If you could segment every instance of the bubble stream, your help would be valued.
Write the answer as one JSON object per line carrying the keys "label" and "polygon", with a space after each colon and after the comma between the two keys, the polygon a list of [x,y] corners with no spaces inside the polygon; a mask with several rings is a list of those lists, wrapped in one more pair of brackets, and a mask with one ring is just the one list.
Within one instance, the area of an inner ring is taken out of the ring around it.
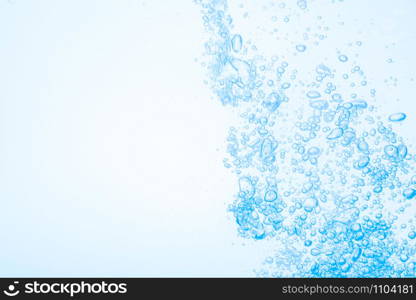
{"label": "bubble stream", "polygon": [[[416,277],[416,237],[414,213],[416,190],[415,155],[410,153],[405,140],[396,133],[391,124],[406,120],[406,113],[396,113],[388,116],[389,125],[382,121],[388,119],[378,114],[374,98],[376,90],[368,88],[364,71],[354,63],[349,74],[339,73],[337,69],[352,63],[345,54],[339,55],[330,63],[318,62],[312,73],[292,67],[289,61],[279,57],[262,55],[235,25],[226,0],[195,0],[201,9],[204,27],[209,37],[205,45],[206,69],[210,87],[218,100],[225,106],[233,107],[240,116],[240,123],[229,129],[227,141],[227,156],[223,163],[236,176],[238,187],[229,209],[234,217],[239,236],[259,241],[271,240],[280,242],[274,254],[265,260],[263,268],[256,273],[261,277]],[[352,83],[343,89],[337,87],[357,75],[363,83],[359,93]],[[298,0],[296,8],[306,14],[310,9],[306,0]],[[304,45],[296,44],[296,52],[303,52],[308,48]]]}

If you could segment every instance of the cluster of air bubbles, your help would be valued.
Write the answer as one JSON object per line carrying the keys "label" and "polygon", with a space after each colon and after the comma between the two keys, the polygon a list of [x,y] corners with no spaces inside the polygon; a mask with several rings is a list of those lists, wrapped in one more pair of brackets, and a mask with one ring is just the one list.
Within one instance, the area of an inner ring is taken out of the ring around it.
{"label": "cluster of air bubbles", "polygon": [[[279,240],[281,245],[274,256],[267,258],[261,276],[350,277],[414,277],[416,273],[416,226],[412,211],[415,207],[416,193],[415,155],[410,153],[405,140],[396,133],[393,126],[406,119],[406,114],[401,112],[385,116],[377,116],[375,107],[376,89],[369,89],[364,71],[355,61],[351,62],[345,54],[339,54],[332,63],[318,61],[313,71],[293,69],[288,60],[283,60],[277,55],[269,59],[256,53],[251,53],[243,34],[235,28],[226,0],[195,0],[202,9],[204,25],[210,36],[204,47],[211,89],[223,105],[237,107],[242,124],[231,128],[227,140],[227,155],[223,164],[236,175],[238,187],[229,211],[234,215],[239,234],[243,237],[256,240]],[[358,79],[358,85],[353,82],[343,91],[337,87],[353,77]],[[309,11],[307,0],[296,1],[299,11]],[[296,52],[305,52],[307,46],[295,43]],[[333,71],[341,67],[351,68],[348,74]],[[297,78],[305,71],[308,82]]]}

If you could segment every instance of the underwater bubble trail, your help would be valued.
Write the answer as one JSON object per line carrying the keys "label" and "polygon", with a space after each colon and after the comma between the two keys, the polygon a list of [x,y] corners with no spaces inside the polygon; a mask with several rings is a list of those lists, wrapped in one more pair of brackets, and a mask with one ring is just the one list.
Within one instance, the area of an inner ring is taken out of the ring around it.
{"label": "underwater bubble trail", "polygon": [[[226,0],[194,0],[201,8],[203,23],[209,37],[205,45],[205,55],[210,87],[222,105],[236,107],[242,123],[230,128],[227,140],[227,155],[223,164],[237,176],[238,188],[229,210],[234,215],[239,235],[247,239],[280,241],[275,254],[265,259],[263,269],[257,272],[260,277],[414,277],[416,273],[416,232],[414,214],[407,213],[416,207],[416,177],[415,172],[416,156],[410,153],[405,140],[394,131],[392,124],[403,121],[406,117],[405,112],[389,115],[387,124],[382,121],[385,117],[377,115],[377,108],[367,99],[376,97],[376,91],[367,87],[365,72],[354,61],[348,74],[335,72],[338,65],[346,66],[351,63],[346,55],[340,55],[334,64],[317,63],[312,75],[305,72],[308,82],[298,79],[304,72],[291,67],[291,62],[276,55],[269,58],[260,54],[252,41],[248,40],[235,26]],[[297,10],[307,13],[310,9],[306,0],[300,0],[296,2]],[[359,96],[355,91],[357,85],[368,89],[368,96]],[[347,79],[351,81],[348,88],[339,89]],[[300,91],[299,97],[290,97],[291,91]],[[297,52],[304,52],[306,48],[296,46]]]}

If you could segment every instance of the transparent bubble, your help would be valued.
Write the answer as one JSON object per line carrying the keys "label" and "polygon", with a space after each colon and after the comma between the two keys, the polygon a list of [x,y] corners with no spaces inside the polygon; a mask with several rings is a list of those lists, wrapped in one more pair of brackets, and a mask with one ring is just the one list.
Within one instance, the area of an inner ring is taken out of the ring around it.
{"label": "transparent bubble", "polygon": [[345,55],[339,55],[338,57],[339,61],[343,62],[347,62],[348,61],[348,57]]}
{"label": "transparent bubble", "polygon": [[389,115],[388,119],[390,120],[388,121],[395,122],[400,122],[406,119],[406,115],[407,114],[399,112],[401,113],[396,113]]}
{"label": "transparent bubble", "polygon": [[298,44],[300,45],[296,45],[296,50],[299,52],[304,52],[306,50],[306,46],[302,44]]}

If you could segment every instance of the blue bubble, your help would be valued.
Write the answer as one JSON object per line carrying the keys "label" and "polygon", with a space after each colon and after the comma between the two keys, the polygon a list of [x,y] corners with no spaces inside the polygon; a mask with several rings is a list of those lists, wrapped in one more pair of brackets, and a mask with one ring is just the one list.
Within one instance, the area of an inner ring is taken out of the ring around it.
{"label": "blue bubble", "polygon": [[317,205],[318,204],[316,199],[314,198],[309,198],[305,200],[304,199],[303,207],[306,212],[312,212],[312,211]]}
{"label": "blue bubble", "polygon": [[331,97],[333,101],[338,102],[342,102],[342,96],[340,94],[336,93],[331,96]]}
{"label": "blue bubble", "polygon": [[403,191],[403,196],[407,199],[411,199],[415,197],[416,195],[416,190],[412,188],[408,188]]}
{"label": "blue bubble", "polygon": [[276,192],[272,190],[270,190],[265,193],[264,200],[267,202],[271,202],[275,201],[278,197]]}
{"label": "blue bubble", "polygon": [[357,144],[357,146],[358,150],[365,153],[366,152],[368,151],[368,147],[369,147],[367,142],[363,140],[361,141]]}
{"label": "blue bubble", "polygon": [[316,156],[320,154],[321,152],[319,148],[315,147],[311,147],[310,149],[309,147],[308,154],[312,156]]}
{"label": "blue bubble", "polygon": [[348,61],[348,57],[345,55],[339,55],[338,58],[341,62],[347,62]]}
{"label": "blue bubble", "polygon": [[356,163],[356,168],[358,169],[362,169],[364,168],[369,164],[370,160],[369,156],[361,156],[359,160]]}
{"label": "blue bubble", "polygon": [[306,46],[302,44],[298,44],[300,45],[296,45],[296,50],[299,52],[304,52],[306,50]]}
{"label": "blue bubble", "polygon": [[403,262],[405,262],[409,259],[408,255],[404,254],[403,253],[400,257],[400,260]]}
{"label": "blue bubble", "polygon": [[378,185],[374,187],[373,192],[376,193],[381,193],[383,191],[383,187],[380,185]]}
{"label": "blue bubble", "polygon": [[397,155],[400,160],[402,160],[406,158],[408,152],[407,147],[406,145],[402,144],[400,144],[397,148],[398,154],[399,155]]}
{"label": "blue bubble", "polygon": [[388,157],[392,158],[396,158],[398,155],[398,150],[396,146],[392,145],[388,145],[384,147],[384,152]]}
{"label": "blue bubble", "polygon": [[297,3],[297,4],[299,8],[304,10],[305,9],[307,8],[307,1],[305,0],[298,0]]}
{"label": "blue bubble", "polygon": [[319,249],[315,248],[311,250],[311,255],[313,256],[317,256],[321,254],[321,251]]}
{"label": "blue bubble", "polygon": [[389,116],[389,121],[394,122],[398,122],[402,121],[406,119],[406,114],[404,113],[395,113],[390,115]]}
{"label": "blue bubble", "polygon": [[313,99],[315,99],[321,97],[321,94],[317,91],[312,90],[312,91],[307,92],[307,94],[306,94],[308,98]]}
{"label": "blue bubble", "polygon": [[342,128],[337,128],[333,129],[327,136],[327,139],[332,140],[340,138],[343,135],[344,131]]}
{"label": "blue bubble", "polygon": [[324,100],[317,100],[315,101],[311,101],[310,104],[311,107],[318,110],[326,110],[329,106],[328,101]]}
{"label": "blue bubble", "polygon": [[242,49],[243,41],[241,35],[237,34],[235,35],[234,35],[231,41],[233,50],[236,52],[238,52]]}
{"label": "blue bubble", "polygon": [[362,109],[367,108],[368,105],[366,101],[361,99],[357,100],[355,100],[351,102],[353,106],[357,107]]}
{"label": "blue bubble", "polygon": [[351,257],[353,261],[357,261],[360,257],[362,253],[362,249],[360,247],[356,247],[353,251],[352,255]]}

